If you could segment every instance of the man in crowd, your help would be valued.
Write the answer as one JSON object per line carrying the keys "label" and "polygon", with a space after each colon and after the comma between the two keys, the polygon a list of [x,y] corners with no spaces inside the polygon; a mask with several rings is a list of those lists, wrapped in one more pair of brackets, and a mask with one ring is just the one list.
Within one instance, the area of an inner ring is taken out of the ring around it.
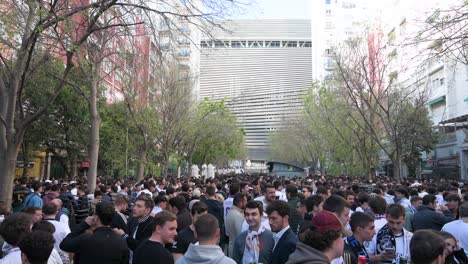
{"label": "man in crowd", "polygon": [[[229,238],[228,256],[232,257],[234,245],[235,240],[241,232],[242,226],[243,221],[245,220],[244,215],[244,210],[247,203],[247,195],[244,193],[237,193],[233,199],[233,205],[227,214],[225,225],[226,234]],[[260,213],[263,214],[263,212]]]}
{"label": "man in crowd", "polygon": [[197,242],[194,231],[195,231],[195,224],[199,217],[204,214],[208,213],[208,208],[206,204],[198,201],[193,204],[191,210],[192,224],[189,226],[183,229],[178,233],[176,238],[172,246],[172,254],[175,262],[188,250],[189,245]]}
{"label": "man in crowd", "polygon": [[390,204],[386,210],[386,216],[387,224],[381,228],[377,234],[374,237],[369,245],[366,249],[369,254],[372,263],[391,263],[399,260],[402,255],[410,259],[409,245],[413,234],[403,228],[405,221],[405,208],[399,204]]}
{"label": "man in crowd", "polygon": [[289,206],[290,210],[290,214],[289,223],[291,229],[296,235],[298,231],[298,227],[301,222],[302,218],[301,216],[296,210],[297,205],[299,201],[298,194],[298,190],[296,186],[292,184],[288,184],[286,187],[287,202]]}
{"label": "man in crowd", "polygon": [[385,225],[387,224],[386,215],[385,217],[385,212],[387,205],[386,201],[383,197],[375,195],[374,195],[369,198],[369,204],[370,212],[369,214],[374,218],[375,230],[377,234],[381,228]]}
{"label": "man in crowd", "polygon": [[69,255],[65,252],[63,252],[60,248],[60,244],[67,235],[71,233],[71,231],[69,225],[65,224],[62,223],[56,220],[57,208],[55,204],[54,203],[51,203],[44,205],[43,210],[44,219],[53,225],[55,229],[53,236],[55,240],[55,244],[54,248],[56,249],[63,261],[69,263],[67,262],[69,259]]}
{"label": "man in crowd", "polygon": [[463,204],[459,209],[460,219],[458,220],[453,221],[444,225],[441,231],[445,231],[452,234],[458,241],[461,247],[468,256],[468,204]]}
{"label": "man in crowd", "polygon": [[151,215],[154,216],[158,213],[166,209],[168,199],[167,201],[167,199],[165,195],[159,195],[155,197],[154,196],[154,201],[155,205],[152,211]]}
{"label": "man in crowd", "polygon": [[291,229],[289,225],[290,209],[288,203],[279,200],[277,201],[272,201],[268,206],[266,210],[268,217],[271,230],[274,234],[273,238],[274,240],[274,245],[271,257],[270,258],[270,264],[282,264],[286,263],[290,254],[296,249],[297,237]]}
{"label": "man in crowd", "polygon": [[[83,221],[69,234],[65,238],[60,245],[60,247],[63,251],[75,253],[75,263],[120,263],[118,264],[128,263],[129,257],[129,253],[127,244],[124,238],[116,234],[110,226],[115,213],[115,209],[111,202],[106,202],[104,201],[96,205],[96,214],[88,217]],[[93,233],[84,233],[90,228],[94,229]]]}
{"label": "man in crowd", "polygon": [[[124,230],[115,228],[114,231],[118,234],[122,236],[126,239],[128,246],[129,250],[135,251],[136,249],[142,241],[150,237],[153,231],[153,218],[150,214],[153,207],[153,201],[150,196],[146,195],[141,195],[136,198],[135,204],[133,208],[133,213],[132,217],[128,222],[128,234]],[[132,258],[132,256],[129,257]]]}
{"label": "man in crowd", "polygon": [[361,212],[355,212],[351,217],[350,224],[353,235],[345,239],[344,253],[343,258],[345,264],[358,264],[358,257],[361,255],[365,255],[369,260],[369,256],[364,246],[364,242],[370,242],[375,234],[374,218],[368,214]]}
{"label": "man in crowd", "polygon": [[405,209],[411,206],[410,200],[408,200],[409,193],[408,192],[405,188],[401,187],[396,190],[395,189],[395,194],[394,203],[396,203],[402,205]]}
{"label": "man in crowd", "polygon": [[301,190],[302,194],[304,195],[304,199],[307,199],[312,195],[313,191],[312,187],[310,186],[303,186]]}
{"label": "man in crowd", "polygon": [[283,184],[280,180],[275,180],[273,184],[275,188],[275,196],[277,200],[282,200],[287,202],[288,200],[286,196],[286,195]]}
{"label": "man in crowd", "polygon": [[216,189],[212,186],[208,186],[206,189],[206,200],[205,202],[208,208],[208,213],[209,213],[216,217],[220,225],[221,226],[219,226],[221,230],[224,229],[224,218],[223,207],[223,203],[218,200],[217,197]]}
{"label": "man in crowd", "polygon": [[31,215],[32,216],[33,224],[34,224],[42,220],[43,218],[43,212],[42,208],[34,207],[29,207],[24,209],[23,208],[23,213],[24,212]]}
{"label": "man in crowd", "polygon": [[436,203],[437,203],[435,195],[427,194],[422,199],[422,204],[417,208],[417,212],[412,216],[411,223],[412,231],[416,231],[422,229],[430,229],[440,231],[445,224],[449,222],[454,220],[454,218],[450,216],[448,217],[443,214],[436,211]]}
{"label": "man in crowd", "polygon": [[156,214],[153,221],[154,229],[149,239],[143,241],[134,253],[133,264],[161,263],[168,264],[174,263],[174,259],[170,253],[165,247],[166,244],[172,244],[177,234],[177,225],[176,216],[172,213],[167,211],[163,211],[157,214]]}
{"label": "man in crowd", "polygon": [[276,193],[275,189],[273,185],[266,185],[265,189],[264,190],[264,195],[262,196],[257,197],[253,200],[260,201],[263,203],[263,207],[265,211],[266,209],[270,203],[276,200]]}
{"label": "man in crowd", "polygon": [[26,198],[31,191],[30,190],[27,186],[28,179],[25,177],[23,177],[19,179],[19,184],[14,187],[13,194],[13,203],[12,207],[14,212],[18,212],[22,210],[23,206],[24,199]]}
{"label": "man in crowd", "polygon": [[32,185],[33,191],[24,198],[23,204],[23,208],[34,207],[42,208],[43,204],[43,201],[41,197],[41,193],[43,189],[43,186],[41,182],[37,181],[34,181]]}
{"label": "man in crowd", "polygon": [[54,249],[54,237],[49,233],[45,231],[41,231],[33,231],[24,237],[24,239],[20,242],[19,247],[21,251],[21,259],[23,264],[44,264],[48,263],[49,258],[51,254]]}
{"label": "man in crowd", "polygon": [[173,213],[177,216],[177,231],[179,232],[183,229],[187,227],[191,224],[191,218],[190,213],[187,208],[186,206],[186,202],[187,202],[183,196],[179,195],[176,196],[169,199],[169,204],[171,205],[171,209]]}
{"label": "man in crowd", "polygon": [[447,204],[446,202],[446,206],[450,211],[452,216],[456,219],[460,218],[459,217],[459,213],[458,210],[461,204],[461,199],[459,195],[457,194],[449,194],[446,198]]}
{"label": "man in crowd", "polygon": [[128,232],[128,228],[127,224],[128,220],[126,215],[124,213],[127,209],[128,208],[129,200],[128,196],[120,194],[118,194],[114,199],[114,204],[116,213],[113,218],[111,225],[112,228],[116,228],[121,229],[126,233]]}
{"label": "man in crowd", "polygon": [[219,225],[216,218],[210,214],[207,214],[200,216],[195,224],[195,230],[199,243],[198,244],[190,244],[187,252],[182,257],[177,260],[176,264],[199,264],[212,263],[235,264],[235,261],[225,256],[221,248],[217,245],[220,235]]}
{"label": "man in crowd", "polygon": [[444,252],[445,247],[445,243],[444,239],[433,231],[429,230],[420,230],[415,232],[410,244],[411,263],[416,264],[443,264],[445,259]]}
{"label": "man in crowd", "polygon": [[234,197],[239,191],[239,185],[236,183],[232,183],[229,187],[229,197],[224,201],[223,206],[223,212],[224,218],[225,220],[229,211],[233,205],[233,201]]}
{"label": "man in crowd", "polygon": [[241,233],[235,240],[232,257],[237,263],[247,264],[254,263],[270,263],[270,259],[272,251],[274,245],[273,234],[270,230],[266,229],[262,226],[263,204],[258,201],[251,201],[247,203],[245,210],[245,218],[249,226],[248,230]]}
{"label": "man in crowd", "polygon": [[62,200],[57,198],[58,199],[54,199],[50,202],[55,204],[57,208],[57,211],[56,220],[64,224],[69,225],[69,220],[70,212],[67,208],[63,207],[63,203]]}
{"label": "man in crowd", "polygon": [[[323,210],[325,210],[334,213],[342,223],[345,227],[349,221],[350,217],[350,206],[348,202],[342,197],[337,195],[333,195],[326,199],[323,205]],[[347,236],[351,235],[349,231],[349,235]]]}

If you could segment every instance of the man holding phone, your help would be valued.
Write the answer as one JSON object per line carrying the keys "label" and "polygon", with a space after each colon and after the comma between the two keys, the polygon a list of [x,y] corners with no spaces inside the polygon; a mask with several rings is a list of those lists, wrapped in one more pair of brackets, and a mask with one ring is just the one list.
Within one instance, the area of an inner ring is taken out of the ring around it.
{"label": "man holding phone", "polygon": [[387,222],[374,237],[370,243],[366,248],[369,255],[370,255],[370,263],[394,263],[399,264],[399,260],[401,256],[405,256],[410,261],[410,242],[413,234],[403,228],[405,221],[405,208],[398,204],[390,204],[386,210],[386,218]]}

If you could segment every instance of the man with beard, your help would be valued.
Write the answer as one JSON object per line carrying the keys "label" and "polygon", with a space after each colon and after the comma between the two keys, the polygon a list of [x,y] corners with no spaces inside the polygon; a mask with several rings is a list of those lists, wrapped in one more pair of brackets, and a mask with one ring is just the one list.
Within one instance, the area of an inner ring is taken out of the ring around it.
{"label": "man with beard", "polygon": [[290,254],[295,251],[297,241],[298,241],[297,237],[291,229],[289,225],[290,209],[288,203],[278,200],[270,203],[266,211],[271,229],[274,233],[273,239],[275,244],[274,245],[271,257],[270,258],[270,264],[282,264],[286,263]]}

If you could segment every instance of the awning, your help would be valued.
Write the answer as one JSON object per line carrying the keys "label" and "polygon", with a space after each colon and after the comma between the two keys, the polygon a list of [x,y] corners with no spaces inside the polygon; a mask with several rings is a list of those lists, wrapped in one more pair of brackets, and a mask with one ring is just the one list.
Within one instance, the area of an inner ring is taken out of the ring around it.
{"label": "awning", "polygon": [[468,102],[468,97],[464,99],[464,102]]}
{"label": "awning", "polygon": [[445,102],[445,95],[443,96],[441,96],[437,98],[426,103],[427,105],[431,106],[437,103],[441,102]]}

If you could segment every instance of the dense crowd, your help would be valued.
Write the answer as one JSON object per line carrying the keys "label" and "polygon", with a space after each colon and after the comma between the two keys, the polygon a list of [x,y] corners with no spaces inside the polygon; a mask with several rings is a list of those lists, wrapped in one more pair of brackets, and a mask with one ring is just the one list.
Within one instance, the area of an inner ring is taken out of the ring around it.
{"label": "dense crowd", "polygon": [[173,263],[228,264],[232,263],[253,264],[274,264],[325,263],[340,264],[387,263],[406,264],[453,263],[468,264],[468,184],[459,181],[433,180],[408,180],[396,181],[382,176],[375,182],[363,178],[311,176],[306,178],[273,177],[264,175],[226,175],[208,179],[192,178],[162,178],[148,177],[138,182],[131,179],[98,178],[95,192],[89,194],[86,179],[78,178],[40,181],[24,178],[15,181],[12,205],[0,204],[0,234],[2,242],[1,263],[120,263],[141,264],[152,263],[169,264]]}

